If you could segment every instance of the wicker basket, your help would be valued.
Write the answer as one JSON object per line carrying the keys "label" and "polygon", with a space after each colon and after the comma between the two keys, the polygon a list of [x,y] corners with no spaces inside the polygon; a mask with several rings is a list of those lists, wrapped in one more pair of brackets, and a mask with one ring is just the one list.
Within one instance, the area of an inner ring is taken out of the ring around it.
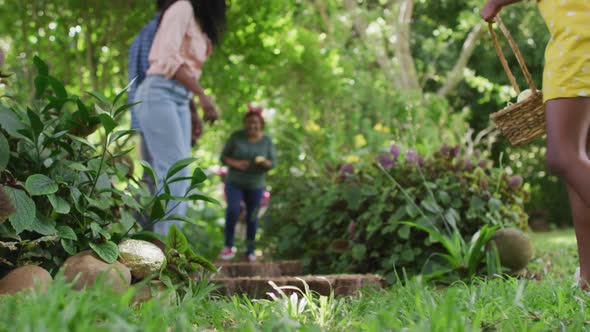
{"label": "wicker basket", "polygon": [[[490,118],[513,145],[519,145],[528,143],[545,134],[545,110],[541,91],[536,89],[529,71],[516,44],[508,30],[499,17],[497,17],[496,22],[506,38],[515,55],[529,87],[532,92],[527,98],[517,103],[511,105],[495,113],[491,114]],[[495,49],[507,75],[513,87],[518,94],[521,92],[511,71],[504,55],[500,47],[492,25],[490,22],[489,30]]]}

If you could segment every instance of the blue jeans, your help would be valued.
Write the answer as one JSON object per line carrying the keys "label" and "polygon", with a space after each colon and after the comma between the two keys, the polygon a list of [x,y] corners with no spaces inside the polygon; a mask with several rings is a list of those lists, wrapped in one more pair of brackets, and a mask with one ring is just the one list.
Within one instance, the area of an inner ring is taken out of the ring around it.
{"label": "blue jeans", "polygon": [[[135,100],[143,102],[135,107],[138,122],[143,138],[147,155],[149,155],[151,164],[155,171],[158,179],[158,184],[156,188],[156,193],[163,193],[162,182],[169,168],[177,161],[190,157],[191,153],[191,126],[189,104],[192,94],[179,82],[167,79],[160,75],[149,75],[138,88]],[[173,214],[186,215],[187,202],[169,201],[165,218]],[[181,221],[162,220],[154,225],[154,232],[166,236],[171,225],[175,224],[181,228]],[[187,192],[189,185],[189,181],[181,181],[170,184],[171,196],[184,196]],[[189,169],[185,168],[173,177],[190,177]]]}
{"label": "blue jeans", "polygon": [[235,228],[240,214],[240,204],[243,199],[246,205],[247,241],[248,245],[247,254],[253,254],[255,248],[254,244],[257,230],[258,218],[258,212],[263,196],[264,188],[252,189],[243,189],[235,185],[228,183],[225,184],[227,205],[225,228],[225,247],[233,247],[234,243]]}

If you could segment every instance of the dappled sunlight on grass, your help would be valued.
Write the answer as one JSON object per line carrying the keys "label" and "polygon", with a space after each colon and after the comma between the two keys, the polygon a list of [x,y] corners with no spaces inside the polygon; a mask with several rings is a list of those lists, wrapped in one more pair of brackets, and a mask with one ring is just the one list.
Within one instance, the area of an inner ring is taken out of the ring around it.
{"label": "dappled sunlight on grass", "polygon": [[576,241],[575,234],[573,229],[569,229],[565,230],[559,230],[550,232],[530,233],[530,235],[533,245],[538,248],[538,247],[547,248],[548,244],[550,246],[555,245],[560,247],[565,246],[576,246]]}

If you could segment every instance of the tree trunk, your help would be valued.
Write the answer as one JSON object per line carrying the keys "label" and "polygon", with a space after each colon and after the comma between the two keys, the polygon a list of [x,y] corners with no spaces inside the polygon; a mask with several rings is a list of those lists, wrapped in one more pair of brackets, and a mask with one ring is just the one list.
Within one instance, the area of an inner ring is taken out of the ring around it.
{"label": "tree trunk", "polygon": [[86,47],[86,65],[89,72],[90,81],[91,87],[93,91],[98,91],[98,85],[97,69],[96,65],[94,61],[94,54],[92,38],[92,21],[88,14],[85,18],[85,28],[83,28]]}
{"label": "tree trunk", "polygon": [[397,22],[397,41],[395,45],[396,56],[399,62],[401,78],[402,78],[402,89],[421,90],[415,66],[410,47],[410,41],[411,23],[414,5],[414,0],[401,0],[399,4],[399,10]]}
{"label": "tree trunk", "polygon": [[468,35],[463,45],[461,53],[453,69],[448,74],[445,82],[442,87],[438,90],[437,95],[444,97],[448,95],[463,79],[463,72],[477,45],[477,42],[483,34],[483,25],[480,23],[474,27]]}

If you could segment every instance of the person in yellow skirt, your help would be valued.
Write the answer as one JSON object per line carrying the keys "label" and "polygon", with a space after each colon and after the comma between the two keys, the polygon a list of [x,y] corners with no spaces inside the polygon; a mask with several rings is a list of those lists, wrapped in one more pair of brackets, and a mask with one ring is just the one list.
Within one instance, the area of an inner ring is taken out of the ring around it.
{"label": "person in yellow skirt", "polygon": [[[590,109],[590,48],[590,1],[580,0],[538,0],[538,7],[551,34],[551,37],[546,47],[542,89],[546,115],[547,143],[547,162],[549,169],[566,183],[568,190],[578,245],[580,264],[576,277],[581,289],[588,289],[590,278],[590,162],[588,154],[589,149]],[[503,7],[521,0],[488,0],[480,12],[480,17],[491,23]]]}

